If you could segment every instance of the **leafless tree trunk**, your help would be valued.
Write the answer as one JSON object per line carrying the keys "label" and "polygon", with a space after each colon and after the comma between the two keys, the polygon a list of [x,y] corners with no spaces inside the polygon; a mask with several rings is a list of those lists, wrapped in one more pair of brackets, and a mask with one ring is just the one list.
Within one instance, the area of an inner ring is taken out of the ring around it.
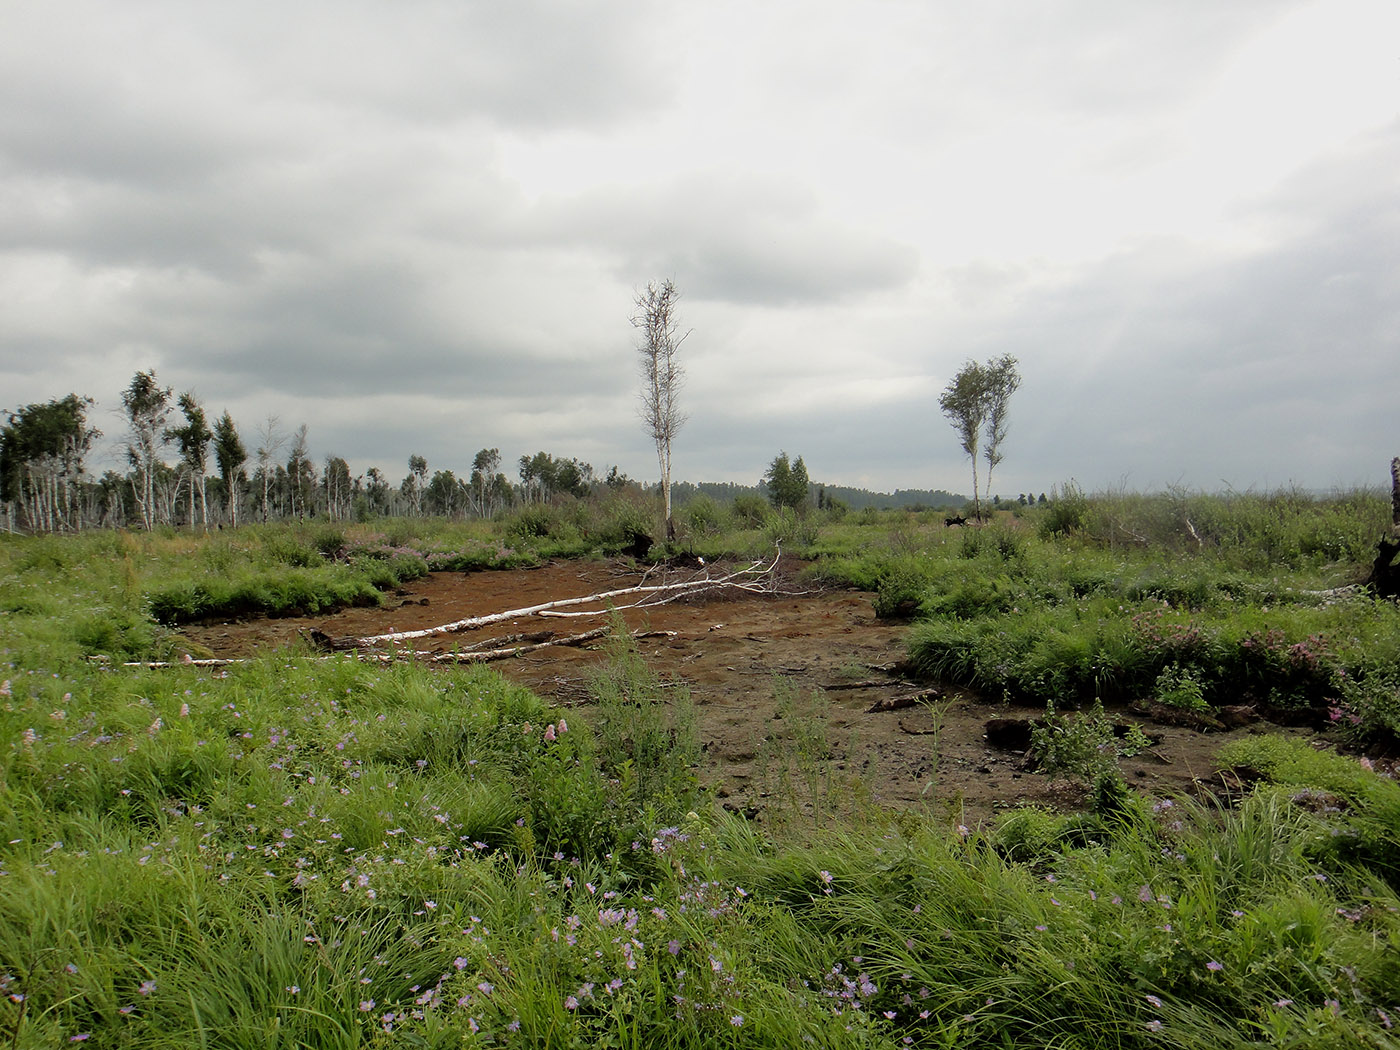
{"label": "leafless tree trunk", "polygon": [[636,311],[630,323],[641,332],[638,350],[641,361],[642,388],[640,394],[642,417],[654,442],[658,458],[667,540],[675,539],[671,503],[672,440],[686,420],[679,408],[678,395],[684,380],[684,371],[677,359],[678,348],[690,332],[680,334],[675,309],[679,294],[671,280],[667,279],[659,285],[654,282],[635,297]]}
{"label": "leafless tree trunk", "polygon": [[1391,467],[1392,489],[1392,530],[1400,534],[1400,456],[1392,459]]}
{"label": "leafless tree trunk", "polygon": [[280,429],[280,418],[274,414],[270,414],[263,425],[258,428],[260,444],[256,452],[257,459],[262,473],[262,522],[266,524],[268,516],[269,493],[272,467],[278,452],[287,439]]}

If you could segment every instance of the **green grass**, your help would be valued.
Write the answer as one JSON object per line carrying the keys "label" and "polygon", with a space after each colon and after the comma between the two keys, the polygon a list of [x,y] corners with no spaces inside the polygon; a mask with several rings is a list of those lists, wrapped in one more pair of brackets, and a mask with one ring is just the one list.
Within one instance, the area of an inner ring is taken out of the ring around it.
{"label": "green grass", "polygon": [[[383,581],[466,556],[497,564],[572,545],[600,551],[596,519],[557,511],[497,527],[424,522],[256,529],[205,538],[173,533],[0,540],[0,1045],[136,1047],[1063,1047],[1394,1047],[1400,978],[1400,788],[1360,762],[1299,741],[1261,734],[1229,746],[1223,760],[1252,770],[1262,786],[1233,807],[1120,793],[1093,813],[1010,812],[990,827],[961,828],[940,811],[886,813],[825,778],[823,700],[774,682],[784,728],[771,741],[772,807],[791,811],[761,827],[723,812],[696,787],[700,749],[688,696],[661,683],[631,647],[616,645],[584,711],[557,711],[487,669],[377,666],[284,653],[221,671],[124,668],[87,657],[170,652],[176,639],[152,614],[156,596],[293,579],[296,601],[337,601],[346,580]],[[1383,725],[1400,656],[1400,624],[1392,604],[1310,595],[1357,570],[1324,545],[1304,552],[1306,506],[1191,503],[1191,523],[1210,548],[1136,549],[1122,539],[1156,513],[1164,537],[1175,519],[1151,502],[1103,506],[1086,497],[1083,524],[1046,540],[1031,515],[970,535],[907,512],[820,519],[800,541],[817,577],[919,593],[910,651],[929,675],[1055,702],[1190,683],[1212,704],[1240,695],[1328,704]],[[689,524],[731,556],[794,523],[732,522],[704,507]],[[1257,542],[1267,509],[1281,518],[1267,573],[1240,545]]]}

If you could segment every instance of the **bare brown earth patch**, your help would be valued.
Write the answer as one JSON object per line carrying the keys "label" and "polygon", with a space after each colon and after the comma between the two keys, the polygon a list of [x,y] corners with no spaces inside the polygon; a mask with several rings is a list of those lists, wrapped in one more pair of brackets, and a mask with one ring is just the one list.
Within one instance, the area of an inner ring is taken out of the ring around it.
{"label": "bare brown earth patch", "polygon": [[[889,700],[927,693],[937,684],[913,681],[899,673],[908,626],[876,619],[868,592],[810,590],[788,574],[779,587],[808,593],[767,596],[730,592],[622,612],[630,628],[674,633],[638,640],[638,649],[665,685],[689,689],[704,750],[699,774],[729,808],[758,816],[781,800],[822,792],[828,809],[867,799],[894,807],[926,807],[966,825],[987,820],[998,810],[1030,803],[1065,809],[1082,805],[1082,790],[1026,769],[1021,752],[989,743],[985,729],[991,719],[1035,717],[1035,710],[1008,708],[957,689],[937,690],[908,706],[887,705]],[[298,643],[302,632],[314,626],[336,638],[432,627],[466,618],[629,586],[641,579],[629,566],[603,562],[560,562],[529,570],[437,573],[404,586],[383,608],[350,608],[331,615],[192,625],[183,630],[189,640],[221,657],[238,657]],[[1158,744],[1143,754],[1121,760],[1130,785],[1155,797],[1196,791],[1214,781],[1212,756],[1224,741],[1259,726],[1220,732],[1151,723],[1124,711],[1110,711],[1116,723],[1140,722]],[[550,648],[492,664],[501,673],[587,719],[590,678],[608,659],[601,645],[586,648]],[[605,622],[599,617],[546,620],[531,618],[414,645],[441,650],[542,627],[570,634]],[[797,754],[796,739],[815,740],[827,758],[816,763]],[[692,577],[695,569],[672,572],[670,580]]]}

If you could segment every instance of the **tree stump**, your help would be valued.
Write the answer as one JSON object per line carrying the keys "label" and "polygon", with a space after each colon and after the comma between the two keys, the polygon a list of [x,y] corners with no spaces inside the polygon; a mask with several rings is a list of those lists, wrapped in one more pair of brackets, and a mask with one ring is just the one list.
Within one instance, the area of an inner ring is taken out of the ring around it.
{"label": "tree stump", "polygon": [[1400,457],[1395,457],[1391,464],[1392,494],[1392,523],[1389,535],[1379,538],[1377,554],[1369,576],[1364,586],[1379,596],[1392,599],[1400,598],[1400,565],[1395,560],[1400,551]]}

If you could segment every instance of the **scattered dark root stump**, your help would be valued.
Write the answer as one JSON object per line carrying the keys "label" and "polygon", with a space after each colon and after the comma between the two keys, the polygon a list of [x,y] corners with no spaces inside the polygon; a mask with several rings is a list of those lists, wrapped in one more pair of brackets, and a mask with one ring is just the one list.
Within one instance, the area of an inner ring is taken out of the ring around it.
{"label": "scattered dark root stump", "polygon": [[1217,716],[1222,725],[1228,729],[1242,728],[1255,723],[1259,721],[1261,717],[1257,708],[1252,704],[1241,704],[1222,707],[1217,712]]}
{"label": "scattered dark root stump", "polygon": [[996,718],[988,720],[985,726],[986,739],[991,746],[1001,749],[1018,752],[1024,752],[1030,748],[1033,730],[1045,727],[1045,719],[1013,718]]}

